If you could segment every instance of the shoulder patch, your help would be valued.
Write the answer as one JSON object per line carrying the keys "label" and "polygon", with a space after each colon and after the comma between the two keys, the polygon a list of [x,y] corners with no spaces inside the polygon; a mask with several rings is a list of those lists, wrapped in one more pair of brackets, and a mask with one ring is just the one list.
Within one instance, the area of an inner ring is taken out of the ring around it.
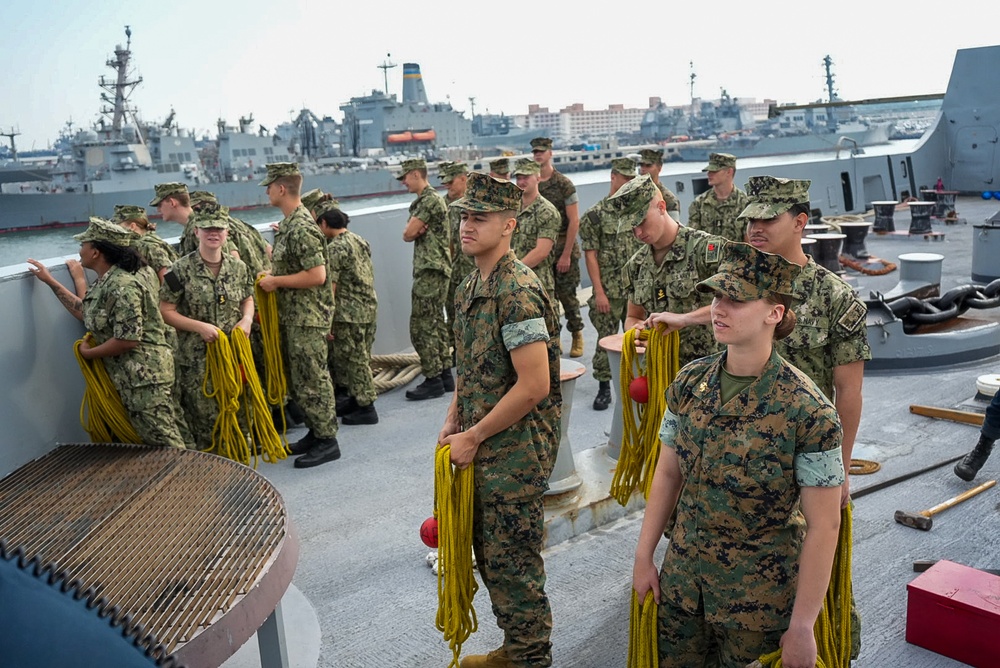
{"label": "shoulder patch", "polygon": [[715,240],[706,242],[705,259],[706,263],[716,264],[719,262],[722,246],[722,244]]}
{"label": "shoulder patch", "polygon": [[849,307],[836,323],[846,331],[851,332],[855,331],[865,320],[867,310],[866,306],[859,301],[854,300]]}
{"label": "shoulder patch", "polygon": [[175,292],[179,292],[183,289],[183,285],[172,269],[164,275],[164,281],[170,289]]}

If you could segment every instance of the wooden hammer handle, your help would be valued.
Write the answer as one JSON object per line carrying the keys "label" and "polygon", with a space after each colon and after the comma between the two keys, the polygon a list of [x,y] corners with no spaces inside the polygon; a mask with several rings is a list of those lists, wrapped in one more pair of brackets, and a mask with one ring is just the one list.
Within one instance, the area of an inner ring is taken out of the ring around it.
{"label": "wooden hammer handle", "polygon": [[971,425],[982,426],[985,415],[972,412],[930,406],[916,405],[910,405],[909,409],[911,413],[929,417],[947,420]]}
{"label": "wooden hammer handle", "polygon": [[937,513],[952,507],[992,487],[996,484],[996,480],[990,480],[974,488],[970,489],[943,502],[921,513],[923,515],[929,517]]}

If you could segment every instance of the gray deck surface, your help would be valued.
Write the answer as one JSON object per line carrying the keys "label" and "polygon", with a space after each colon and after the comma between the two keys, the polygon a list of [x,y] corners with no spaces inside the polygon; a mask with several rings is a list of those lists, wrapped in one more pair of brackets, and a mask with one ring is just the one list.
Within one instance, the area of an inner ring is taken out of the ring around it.
{"label": "gray deck surface", "polygon": [[[428,549],[419,541],[418,526],[432,511],[433,451],[448,399],[406,402],[401,388],[381,396],[376,404],[382,421],[377,426],[341,427],[342,460],[313,469],[295,470],[289,461],[259,468],[281,491],[300,534],[302,552],[292,591],[286,599],[285,618],[293,666],[373,667],[378,666],[446,666],[451,654],[433,625],[437,601],[435,578],[424,562]],[[1000,492],[996,488],[935,517],[932,531],[923,533],[894,523],[893,511],[925,509],[973,486],[953,476],[950,465],[857,500],[854,518],[854,588],[863,623],[863,649],[858,666],[939,667],[964,665],[905,642],[906,584],[916,577],[911,568],[913,560],[945,558],[978,568],[1000,568]],[[625,666],[632,558],[642,517],[638,512],[549,548],[545,553],[554,620],[554,665],[578,668]],[[998,357],[981,362],[928,371],[865,374],[864,409],[855,456],[882,462],[881,472],[853,479],[855,490],[967,451],[978,438],[978,428],[911,415],[907,408],[912,402],[953,408],[974,395],[977,375],[1000,372]],[[1000,209],[1000,202],[961,197],[957,211],[969,224],[933,226],[947,235],[944,241],[868,236],[869,252],[894,261],[900,253],[921,251],[945,254],[942,289],[970,281],[973,227]],[[576,455],[605,444],[612,413],[591,410],[596,383],[589,372],[577,382],[570,436]],[[485,652],[501,643],[484,589],[475,598],[481,629],[465,644],[465,653]],[[885,277],[860,279],[861,288],[888,291],[898,280],[898,271]],[[255,665],[253,641],[225,665],[230,668]],[[976,481],[1000,476],[1000,456],[993,456]],[[596,335],[587,321],[585,362],[589,368]],[[908,213],[897,212],[896,229],[908,227]],[[1000,308],[973,315],[1000,321]],[[569,334],[563,333],[564,350],[569,350]],[[289,433],[292,440],[304,433],[302,429]]]}

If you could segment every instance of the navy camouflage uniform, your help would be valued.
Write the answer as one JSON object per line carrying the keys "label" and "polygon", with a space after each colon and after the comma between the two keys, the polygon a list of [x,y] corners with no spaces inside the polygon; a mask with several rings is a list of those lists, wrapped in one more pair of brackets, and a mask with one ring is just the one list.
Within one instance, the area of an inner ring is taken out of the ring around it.
{"label": "navy camouflage uniform", "polygon": [[448,292],[452,268],[450,253],[450,232],[445,201],[429,184],[410,205],[408,217],[420,219],[427,227],[427,231],[414,240],[410,327],[411,342],[419,356],[423,374],[428,378],[439,377],[445,369],[451,368],[451,350],[452,338],[448,332],[443,309]]}
{"label": "navy camouflage uniform", "polygon": [[[567,240],[567,233],[569,222],[565,207],[578,203],[578,197],[575,186],[568,177],[554,169],[550,178],[539,183],[539,193],[556,207],[561,217],[561,227],[552,251],[555,289],[555,299],[561,303],[567,320],[567,330],[571,332],[581,332],[584,327],[577,292],[581,282],[581,275],[579,263],[581,252],[578,239]],[[567,243],[572,243],[570,269],[564,273],[559,272],[556,265]]]}
{"label": "navy camouflage uniform", "polygon": [[[517,224],[511,240],[511,247],[518,259],[522,259],[535,248],[539,239],[552,239],[554,248],[560,233],[561,222],[559,212],[553,204],[540,195],[532,203],[517,213]],[[554,251],[550,251],[549,255],[532,269],[549,296],[555,298],[556,285],[555,276],[556,272]]]}

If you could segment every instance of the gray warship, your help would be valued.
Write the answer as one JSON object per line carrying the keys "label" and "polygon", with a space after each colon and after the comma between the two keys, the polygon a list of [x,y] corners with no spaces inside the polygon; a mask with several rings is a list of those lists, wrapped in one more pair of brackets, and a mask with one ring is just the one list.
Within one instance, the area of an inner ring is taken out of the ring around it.
{"label": "gray warship", "polygon": [[[264,665],[343,667],[447,665],[451,653],[433,624],[438,592],[418,536],[418,526],[432,511],[434,444],[448,401],[412,403],[397,389],[379,397],[380,424],[341,429],[342,460],[309,471],[295,470],[288,461],[259,469],[279,491],[300,536],[301,554],[292,584],[282,604],[288,658]],[[881,471],[854,476],[854,593],[863,621],[860,667],[950,668],[964,664],[905,641],[908,590],[915,560],[947,559],[977,568],[999,568],[1000,526],[995,489],[935,517],[933,531],[921,532],[893,522],[894,509],[923,509],[969,488],[952,474],[947,463],[970,449],[978,434],[976,428],[914,415],[906,407],[912,403],[954,408],[975,401],[977,377],[998,371],[997,336],[981,355],[922,363],[945,322],[926,332],[890,331],[888,338],[931,336],[913,339],[906,367],[866,373],[863,413],[854,456],[881,463]],[[931,221],[933,235],[904,233],[905,216],[897,212],[898,234],[868,235],[870,253],[894,260],[908,253],[933,251],[943,257],[941,288],[1000,277],[999,226],[989,223],[1000,204],[979,194],[994,189],[1000,169],[1000,46],[959,50],[939,116],[930,131],[904,148],[883,145],[866,152],[741,160],[740,178],[767,174],[812,179],[812,205],[825,216],[866,213],[872,202],[898,203],[940,179],[960,194],[955,205],[965,222]],[[581,483],[572,493],[552,499],[546,509],[548,586],[554,614],[554,666],[601,668],[626,665],[631,566],[641,518],[640,504],[624,509],[608,498],[613,411],[593,412],[589,405],[598,383],[585,373],[565,402],[569,414],[559,459],[568,453]],[[0,371],[8,386],[0,398],[0,477],[45,454],[58,443],[87,440],[78,418],[83,385],[71,348],[84,331],[22,264],[0,268],[0,307],[11,316],[0,321]],[[410,251],[398,235],[406,219],[406,204],[362,208],[347,202],[353,229],[371,241],[380,301],[376,354],[408,350]],[[680,196],[682,210],[708,186],[703,173],[683,163],[665,165],[660,179]],[[466,654],[491,649],[500,642],[500,632],[489,623],[489,600],[482,588],[474,601],[483,625],[464,646]],[[607,194],[607,174],[591,171],[572,174],[584,210]],[[899,277],[854,277],[861,290],[889,294]],[[248,643],[223,665],[229,668],[261,665],[254,643]],[[976,327],[1000,328],[1000,308],[975,311]],[[62,257],[44,260],[63,284],[72,285]],[[980,474],[980,481],[1000,476],[1000,458],[994,455]],[[885,346],[884,323],[869,322],[869,341]],[[587,355],[594,349],[596,332],[586,325]],[[977,251],[989,237],[992,252]],[[969,317],[954,317],[960,331]]]}

